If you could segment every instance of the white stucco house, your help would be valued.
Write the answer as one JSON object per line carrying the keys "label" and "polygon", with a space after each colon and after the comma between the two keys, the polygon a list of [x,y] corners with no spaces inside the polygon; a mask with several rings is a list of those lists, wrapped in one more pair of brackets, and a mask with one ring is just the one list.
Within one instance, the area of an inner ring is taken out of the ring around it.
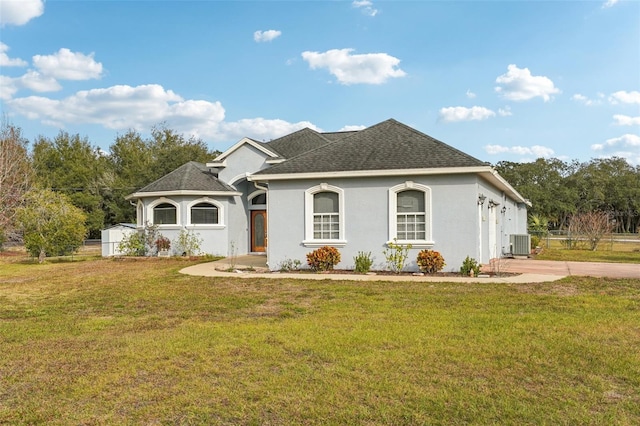
{"label": "white stucco house", "polygon": [[418,269],[415,259],[419,250],[427,248],[441,251],[447,265],[446,270],[458,270],[467,255],[483,263],[513,251],[513,243],[523,244],[516,238],[527,234],[527,201],[488,164],[393,119],[390,119],[360,131],[321,133],[307,128],[266,143],[244,138],[207,164],[190,162],[127,197],[137,205],[137,225],[140,229],[147,223],[157,224],[161,233],[173,240],[183,228],[200,234],[203,252],[219,255],[265,253],[270,268],[276,270],[287,260],[299,260],[305,265],[306,254],[318,247],[328,245],[340,249],[342,260],[337,268],[352,268],[358,251],[372,252],[375,269],[383,269],[385,262],[383,251],[391,241],[412,245],[407,269]]}

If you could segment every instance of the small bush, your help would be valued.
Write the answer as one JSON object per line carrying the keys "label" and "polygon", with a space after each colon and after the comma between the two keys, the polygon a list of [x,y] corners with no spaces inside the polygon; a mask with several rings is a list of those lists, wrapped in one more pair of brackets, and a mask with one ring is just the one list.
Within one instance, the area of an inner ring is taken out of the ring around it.
{"label": "small bush", "polygon": [[134,232],[125,236],[119,243],[117,247],[117,250],[122,253],[126,256],[144,256],[146,252],[144,236],[138,232]]}
{"label": "small bush", "polygon": [[355,268],[355,272],[358,273],[365,274],[370,271],[370,269],[373,263],[373,260],[371,256],[371,252],[366,252],[359,251],[357,256],[354,257]]}
{"label": "small bush", "polygon": [[445,265],[444,259],[440,253],[436,251],[430,250],[421,250],[418,254],[417,258],[417,262],[422,272],[429,274],[435,273],[442,270]]}
{"label": "small bush", "polygon": [[286,259],[279,263],[279,271],[284,272],[296,271],[300,269],[301,263],[301,261],[297,259],[294,260],[287,258]]}
{"label": "small bush", "polygon": [[541,240],[540,236],[532,234],[530,238],[530,243],[531,247],[529,248],[533,249],[537,248],[539,245]]}
{"label": "small bush", "polygon": [[185,256],[190,256],[199,255],[201,251],[201,245],[203,241],[199,236],[199,235],[190,230],[182,229],[180,233],[177,238],[176,245],[176,252]]}
{"label": "small bush", "polygon": [[154,244],[156,248],[157,251],[164,251],[169,250],[171,246],[171,242],[168,238],[161,235],[155,240]]}
{"label": "small bush", "polygon": [[474,276],[478,276],[480,273],[480,266],[476,260],[467,256],[463,262],[462,267],[461,265],[460,271],[461,275],[466,276],[470,276],[472,271]]}
{"label": "small bush", "polygon": [[336,248],[328,246],[323,246],[312,252],[307,254],[307,264],[315,271],[324,271],[333,270],[334,266],[340,262],[340,253]]}
{"label": "small bush", "polygon": [[383,254],[386,260],[388,269],[396,273],[400,273],[404,268],[408,253],[412,246],[410,243],[403,247],[401,244],[397,244],[397,239],[394,237],[394,241],[387,244],[388,248],[383,250]]}

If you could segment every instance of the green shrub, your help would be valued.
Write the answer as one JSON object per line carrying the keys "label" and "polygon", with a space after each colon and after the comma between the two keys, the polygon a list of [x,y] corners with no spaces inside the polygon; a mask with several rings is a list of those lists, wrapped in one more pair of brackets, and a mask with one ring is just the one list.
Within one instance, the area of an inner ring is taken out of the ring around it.
{"label": "green shrub", "polygon": [[355,268],[355,272],[365,274],[370,271],[370,269],[373,263],[373,260],[371,256],[371,252],[366,252],[359,251],[357,256],[354,257]]}
{"label": "green shrub", "polygon": [[539,246],[541,240],[540,236],[531,234],[533,235],[530,236],[530,241],[531,249],[534,249]]}
{"label": "green shrub", "polygon": [[126,256],[143,256],[146,254],[145,241],[144,236],[139,232],[133,232],[123,237],[123,239],[118,243],[117,250],[122,253]]}
{"label": "green shrub", "polygon": [[417,262],[422,272],[429,274],[435,273],[442,270],[445,265],[444,259],[441,254],[437,251],[431,250],[421,250],[418,254],[417,258]]}
{"label": "green shrub", "polygon": [[315,271],[324,271],[333,270],[334,266],[340,262],[340,253],[335,247],[323,246],[312,252],[307,254],[307,264]]}
{"label": "green shrub", "polygon": [[470,276],[472,271],[474,276],[478,276],[480,273],[480,266],[476,260],[467,256],[463,262],[462,267],[461,265],[460,271],[461,275],[466,276]]}
{"label": "green shrub", "polygon": [[190,256],[199,255],[201,251],[201,244],[203,241],[199,236],[199,235],[190,230],[182,229],[179,234],[176,241],[176,249],[177,253],[186,256]]}
{"label": "green shrub", "polygon": [[408,253],[412,247],[411,243],[404,246],[397,244],[397,239],[394,237],[394,241],[387,244],[388,248],[383,250],[383,254],[385,257],[388,269],[396,273],[400,273],[404,268]]}

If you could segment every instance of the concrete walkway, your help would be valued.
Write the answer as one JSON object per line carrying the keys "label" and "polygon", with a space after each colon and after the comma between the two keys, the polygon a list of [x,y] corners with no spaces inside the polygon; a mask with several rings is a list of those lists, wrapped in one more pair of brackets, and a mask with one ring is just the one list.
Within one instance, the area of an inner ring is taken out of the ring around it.
{"label": "concrete walkway", "polygon": [[[187,275],[217,277],[261,278],[282,279],[286,278],[320,280],[388,281],[448,282],[481,283],[531,283],[555,281],[569,275],[561,270],[555,271],[529,271],[518,275],[498,277],[487,277],[483,278],[434,276],[414,276],[339,274],[270,272],[266,264],[266,257],[257,255],[237,256],[233,261],[228,258],[213,262],[194,265],[183,269],[179,272]],[[500,271],[505,272],[521,273],[513,270],[514,264],[504,263],[505,268]],[[227,271],[233,269],[232,273]]]}

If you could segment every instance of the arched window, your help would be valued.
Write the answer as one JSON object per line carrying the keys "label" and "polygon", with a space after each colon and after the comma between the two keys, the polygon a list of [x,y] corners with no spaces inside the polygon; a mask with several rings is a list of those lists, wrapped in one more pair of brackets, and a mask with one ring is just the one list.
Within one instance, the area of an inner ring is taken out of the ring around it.
{"label": "arched window", "polygon": [[396,198],[396,207],[397,233],[396,235],[398,240],[426,240],[426,224],[425,201],[424,192],[416,190],[406,190],[397,193]]}
{"label": "arched window", "polygon": [[267,201],[267,197],[266,193],[262,193],[257,195],[251,199],[251,204],[254,205],[266,205]]}
{"label": "arched window", "polygon": [[306,246],[319,246],[323,245],[342,246],[346,245],[345,235],[344,212],[344,191],[340,188],[323,183],[305,191],[305,241],[302,243]]}
{"label": "arched window", "polygon": [[191,213],[191,224],[218,224],[219,222],[218,207],[210,203],[202,202],[192,206],[190,211]]}
{"label": "arched window", "polygon": [[176,206],[169,203],[162,203],[157,205],[153,209],[153,223],[156,225],[173,224],[177,224],[177,211]]}
{"label": "arched window", "polygon": [[416,248],[427,247],[433,245],[431,230],[431,191],[429,187],[409,181],[402,184],[397,185],[389,189],[389,242],[397,238],[398,243],[411,244]]}

